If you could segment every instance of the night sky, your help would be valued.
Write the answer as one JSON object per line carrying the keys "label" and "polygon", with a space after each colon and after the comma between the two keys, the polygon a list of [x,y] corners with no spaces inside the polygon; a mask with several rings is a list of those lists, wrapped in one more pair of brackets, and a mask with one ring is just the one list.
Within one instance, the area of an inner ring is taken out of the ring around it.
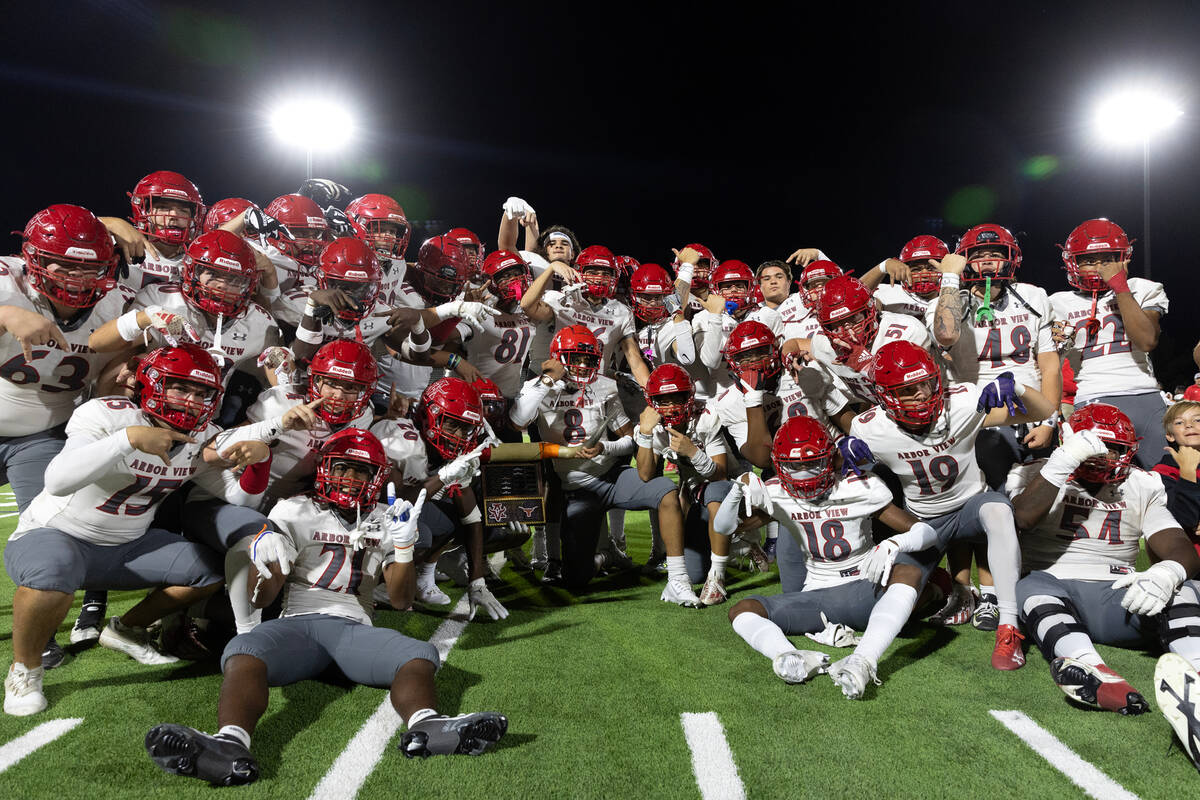
{"label": "night sky", "polygon": [[[77,202],[101,214],[127,216],[126,191],[149,170],[174,169],[195,180],[209,203],[236,194],[264,204],[300,185],[305,156],[281,149],[264,124],[270,100],[310,87],[337,94],[357,111],[362,131],[349,153],[315,158],[315,173],[347,183],[355,192],[384,191],[400,199],[411,219],[471,227],[492,245],[501,203],[513,193],[535,205],[542,225],[568,224],[582,239],[646,261],[670,261],[670,247],[701,240],[718,255],[754,263],[812,245],[860,273],[919,233],[935,233],[952,242],[970,224],[992,220],[1017,231],[1025,252],[1022,277],[1054,291],[1066,287],[1056,243],[1086,217],[1109,216],[1142,240],[1142,152],[1100,146],[1091,130],[1091,106],[1104,89],[1131,79],[1150,79],[1176,94],[1186,116],[1151,146],[1154,279],[1164,282],[1173,302],[1157,361],[1160,374],[1191,376],[1189,349],[1200,333],[1187,297],[1200,291],[1195,261],[1200,178],[1200,9],[1189,3],[1011,3],[837,4],[727,4],[706,12],[641,4],[271,3],[161,3],[94,1],[6,7],[0,75],[5,100],[8,185],[0,210],[10,229],[20,229],[35,210],[54,202]],[[1137,243],[1132,273],[1142,275]]]}

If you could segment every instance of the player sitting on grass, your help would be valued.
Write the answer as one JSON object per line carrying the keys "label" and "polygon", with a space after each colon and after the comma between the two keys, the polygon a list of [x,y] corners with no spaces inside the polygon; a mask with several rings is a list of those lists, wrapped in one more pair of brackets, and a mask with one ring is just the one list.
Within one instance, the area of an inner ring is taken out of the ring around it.
{"label": "player sitting on grass", "polygon": [[437,713],[434,676],[441,660],[434,645],[372,625],[372,592],[382,576],[394,608],[407,608],[416,588],[412,558],[424,493],[419,494],[415,506],[402,500],[385,508],[378,503],[389,469],[384,450],[373,434],[355,428],[335,433],[321,449],[314,491],[278,502],[269,515],[281,532],[266,531],[255,541],[255,561],[261,576],[253,585],[252,601],[262,608],[284,589],[283,615],[231,640],[222,657],[223,682],[218,707],[218,733],[212,736],[182,725],[161,723],[146,734],[145,745],[150,758],[164,770],[221,785],[247,784],[257,780],[260,770],[249,749],[254,726],[267,710],[270,686],[282,686],[314,678],[333,666],[354,683],[389,689],[392,705],[408,726],[399,746],[407,757],[452,754],[479,755],[501,738],[508,726],[502,714],[487,712],[448,717]]}

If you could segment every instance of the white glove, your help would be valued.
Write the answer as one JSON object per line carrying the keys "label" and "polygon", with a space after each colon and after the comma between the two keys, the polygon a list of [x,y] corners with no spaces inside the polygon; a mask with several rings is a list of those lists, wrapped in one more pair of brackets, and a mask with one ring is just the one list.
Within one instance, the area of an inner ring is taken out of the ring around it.
{"label": "white glove", "polygon": [[419,537],[418,519],[426,498],[426,489],[421,489],[415,504],[405,501],[396,502],[395,484],[389,481],[387,492],[389,506],[385,514],[385,527],[392,540],[395,553],[395,560],[400,563],[408,563],[412,562],[414,545]]}
{"label": "white glove", "polygon": [[465,486],[469,485],[479,471],[481,447],[459,456],[438,469],[437,476],[444,486],[449,487],[454,485]]}
{"label": "white glove", "polygon": [[175,347],[179,344],[178,337],[182,334],[187,336],[193,342],[199,343],[200,338],[193,327],[183,317],[168,311],[159,306],[152,305],[143,310],[151,320],[151,327],[159,331],[170,346]]}
{"label": "white glove", "polygon": [[525,201],[518,197],[510,196],[503,205],[502,209],[508,219],[521,219],[528,215],[532,216],[536,216],[535,210]]}
{"label": "white glove", "polygon": [[812,358],[825,364],[834,364],[838,358],[830,340],[826,335],[817,333],[813,335],[810,340],[810,351]]}
{"label": "white glove", "polygon": [[864,578],[870,582],[886,585],[896,557],[901,550],[900,545],[894,538],[888,538],[876,545],[865,560],[862,569]]}
{"label": "white glove", "polygon": [[587,296],[588,294],[586,282],[571,283],[563,287],[562,292],[565,297],[577,304],[588,304]]}
{"label": "white glove", "polygon": [[805,636],[823,645],[841,648],[856,646],[862,638],[852,628],[840,623],[831,623],[822,611],[821,618],[825,626],[823,630],[815,634],[806,632]]}
{"label": "white glove", "polygon": [[737,482],[745,484],[744,494],[745,504],[745,516],[749,518],[754,512],[754,508],[761,508],[769,515],[773,515],[773,504],[765,484],[759,476],[752,472],[745,475],[746,480]]}
{"label": "white glove", "polygon": [[507,523],[505,527],[506,532],[511,535],[521,535],[528,536],[533,534],[533,529],[529,524],[514,520]]}
{"label": "white glove", "polygon": [[497,309],[482,303],[462,300],[453,300],[438,306],[433,310],[441,321],[455,317],[480,324],[485,318],[499,315],[501,312]]}
{"label": "white glove", "polygon": [[493,620],[506,619],[510,614],[494,596],[487,587],[484,578],[478,578],[470,582],[468,590],[470,609],[468,620],[473,620],[478,609],[481,605]]}
{"label": "white glove", "polygon": [[1176,561],[1166,560],[1150,566],[1146,571],[1130,573],[1115,580],[1112,584],[1113,589],[1128,588],[1121,603],[1122,607],[1131,613],[1146,616],[1155,616],[1164,609],[1187,577],[1183,566]]}
{"label": "white glove", "polygon": [[1040,471],[1043,478],[1053,485],[1063,487],[1072,473],[1085,461],[1089,458],[1106,455],[1107,446],[1093,430],[1082,430],[1065,436],[1062,443],[1051,455]]}
{"label": "white glove", "polygon": [[269,529],[265,529],[250,540],[248,548],[250,557],[260,576],[265,580],[273,577],[269,564],[274,563],[278,564],[283,575],[288,575],[296,557],[296,550],[289,538],[275,531]]}

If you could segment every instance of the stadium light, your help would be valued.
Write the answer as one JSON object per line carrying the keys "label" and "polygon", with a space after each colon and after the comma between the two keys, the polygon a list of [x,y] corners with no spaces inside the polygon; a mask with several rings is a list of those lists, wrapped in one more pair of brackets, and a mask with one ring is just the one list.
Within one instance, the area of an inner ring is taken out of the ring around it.
{"label": "stadium light", "polygon": [[335,101],[317,97],[294,98],[280,103],[271,112],[269,117],[270,125],[276,136],[283,143],[305,151],[307,177],[312,178],[312,157],[314,152],[331,152],[343,148],[353,137],[355,130],[354,120],[349,110]]}
{"label": "stadium light", "polygon": [[1100,139],[1109,144],[1119,146],[1141,145],[1143,153],[1143,232],[1142,239],[1143,261],[1146,277],[1151,279],[1150,218],[1150,139],[1173,125],[1184,113],[1177,103],[1157,90],[1149,88],[1128,88],[1110,94],[1100,101],[1095,109],[1094,126]]}

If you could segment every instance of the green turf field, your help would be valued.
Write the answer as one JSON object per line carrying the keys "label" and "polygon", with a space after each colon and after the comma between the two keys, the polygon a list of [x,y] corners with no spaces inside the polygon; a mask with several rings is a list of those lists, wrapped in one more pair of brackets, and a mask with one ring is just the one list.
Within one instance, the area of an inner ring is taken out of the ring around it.
{"label": "green turf field", "polygon": [[[1033,798],[1083,796],[1083,792],[991,716],[989,710],[1020,710],[1126,790],[1145,799],[1195,797],[1200,779],[1157,711],[1135,718],[1073,709],[1049,679],[1046,661],[1034,650],[1024,670],[998,673],[988,665],[993,636],[969,628],[915,627],[894,644],[881,665],[882,686],[870,689],[864,702],[849,702],[825,675],[802,686],[787,686],[772,674],[770,663],[732,634],[724,606],[695,611],[662,604],[659,581],[632,575],[599,579],[591,593],[577,599],[506,569],[507,586],[495,593],[513,614],[505,622],[476,621],[467,625],[438,677],[442,711],[498,709],[510,717],[510,730],[498,749],[480,758],[404,759],[390,743],[358,793],[359,797],[585,798],[698,797],[700,792],[679,715],[685,712],[716,712],[748,798],[932,797]],[[93,647],[46,675],[49,711],[26,719],[0,715],[0,763],[4,745],[52,718],[82,718],[84,722],[0,773],[0,798],[214,797],[214,788],[159,771],[144,754],[141,738],[157,722],[172,721],[212,731],[220,677],[213,663],[148,668],[108,650]],[[221,791],[245,798],[307,798],[386,695],[382,690],[305,683],[272,691],[271,707],[253,738],[263,778],[253,786]],[[1108,662],[1153,701],[1152,655],[1100,647]],[[428,639],[447,614],[386,612],[377,622]],[[778,591],[774,576],[732,572],[732,598]],[[11,582],[0,588],[0,658],[11,661]],[[644,514],[630,514],[627,529],[634,561],[645,560],[649,536]],[[128,608],[141,593],[113,593],[110,611]],[[0,518],[0,532],[6,540],[17,518]],[[845,654],[799,638],[801,647]],[[63,644],[78,604],[59,636]]]}

